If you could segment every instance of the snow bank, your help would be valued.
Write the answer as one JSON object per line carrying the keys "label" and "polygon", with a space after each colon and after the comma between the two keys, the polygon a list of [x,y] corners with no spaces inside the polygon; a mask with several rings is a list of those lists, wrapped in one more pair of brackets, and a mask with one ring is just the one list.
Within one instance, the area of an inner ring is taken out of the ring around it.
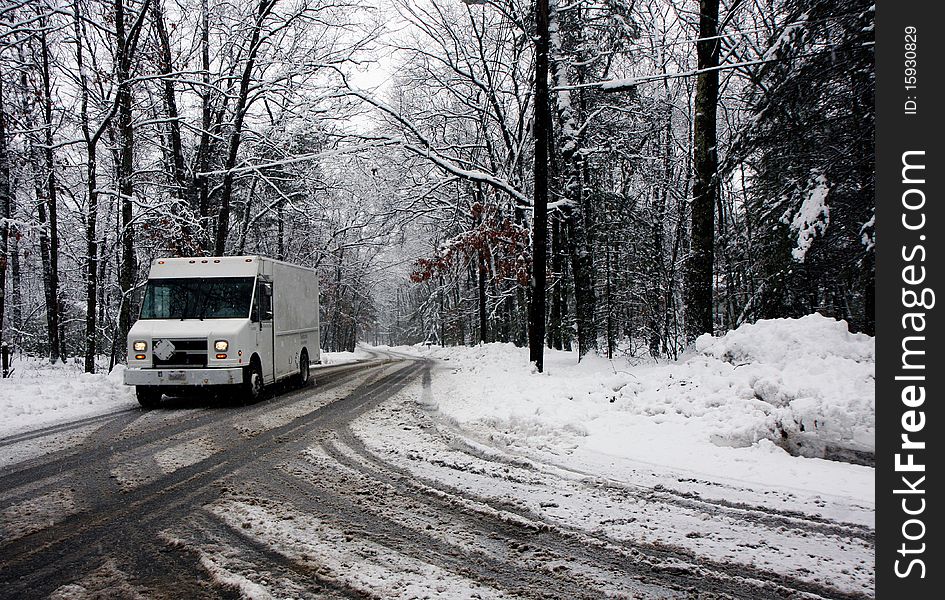
{"label": "snow bank", "polygon": [[824,456],[834,452],[874,453],[875,447],[875,340],[866,334],[850,334],[845,323],[814,314],[798,319],[776,319],[745,325],[717,339],[705,334],[696,341],[696,351],[732,365],[732,378],[751,389],[753,397],[771,405],[763,427],[751,432],[752,437],[765,437],[793,452],[805,456]]}
{"label": "snow bank", "polygon": [[554,455],[589,452],[598,457],[590,461],[606,471],[606,457],[668,467],[678,471],[780,485],[798,481],[810,491],[828,490],[867,498],[872,496],[872,469],[808,458],[862,458],[874,450],[874,341],[870,336],[849,333],[845,324],[815,314],[803,318],[763,321],[737,329],[719,338],[704,336],[697,341],[695,350],[677,362],[636,365],[590,356],[577,365],[575,353],[546,351],[546,373],[532,373],[527,361],[527,350],[501,343],[469,348],[413,348],[413,352],[443,360],[448,372],[433,379],[432,395],[441,413],[465,429],[512,449],[537,450]]}
{"label": "snow bank", "polygon": [[[45,359],[16,356],[13,363],[14,371],[12,378],[0,380],[0,436],[6,435],[55,423],[138,406],[132,387],[123,385],[123,365],[118,365],[109,373],[105,373],[105,365],[99,365],[100,374],[84,374],[82,364],[74,362],[51,364]],[[335,365],[355,362],[372,357],[372,353],[359,347],[353,352],[321,352],[322,365]]]}
{"label": "snow bank", "polygon": [[362,348],[358,347],[354,352],[342,351],[334,352],[330,352],[323,350],[320,353],[321,364],[326,365],[336,365],[352,363],[371,357]]}
{"label": "snow bank", "polygon": [[31,429],[56,422],[137,406],[132,387],[123,385],[123,366],[119,365],[109,373],[85,374],[81,364],[71,363],[51,365],[47,360],[19,357],[13,362],[14,372],[9,379],[0,379],[0,436],[26,429]]}

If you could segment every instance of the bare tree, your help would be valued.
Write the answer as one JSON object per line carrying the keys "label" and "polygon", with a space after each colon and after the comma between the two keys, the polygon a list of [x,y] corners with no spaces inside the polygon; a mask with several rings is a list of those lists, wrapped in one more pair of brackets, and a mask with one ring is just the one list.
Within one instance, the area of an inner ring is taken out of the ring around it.
{"label": "bare tree", "polygon": [[[37,92],[39,97],[42,135],[40,144],[34,148],[36,164],[42,175],[36,182],[36,192],[40,231],[40,244],[45,292],[49,360],[54,363],[62,359],[61,313],[59,276],[58,192],[55,160],[54,162],[52,75],[50,63],[50,50],[47,34],[49,19],[47,14],[39,13],[40,28],[37,36],[39,47],[39,88]],[[45,7],[38,7],[39,12]]]}
{"label": "bare tree", "polygon": [[226,239],[229,232],[229,224],[230,208],[234,177],[233,169],[236,164],[239,149],[243,134],[243,125],[246,114],[250,88],[256,62],[261,46],[264,41],[263,30],[266,21],[275,7],[277,0],[260,0],[250,34],[246,56],[239,82],[239,88],[234,109],[234,117],[229,137],[220,196],[220,208],[217,216],[216,237],[214,248],[214,255],[221,256],[225,254]]}
{"label": "bare tree", "polygon": [[0,225],[0,346],[8,339],[4,320],[6,308],[6,290],[7,276],[13,215],[13,192],[11,182],[10,161],[7,137],[7,123],[3,77],[0,75],[0,206],[3,221]]}
{"label": "bare tree", "polygon": [[116,339],[123,340],[131,326],[133,307],[132,295],[137,277],[137,267],[134,231],[134,132],[132,107],[133,99],[131,74],[140,35],[148,10],[150,0],[144,0],[130,23],[126,23],[124,0],[114,0],[115,39],[116,127],[118,142],[117,180],[121,209],[121,262],[119,280],[121,299]]}

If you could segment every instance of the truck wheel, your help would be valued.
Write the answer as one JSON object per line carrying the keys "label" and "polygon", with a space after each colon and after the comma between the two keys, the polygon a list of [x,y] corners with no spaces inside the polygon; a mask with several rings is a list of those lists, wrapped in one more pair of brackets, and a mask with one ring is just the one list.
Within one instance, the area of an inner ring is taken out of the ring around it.
{"label": "truck wheel", "polygon": [[143,408],[148,409],[156,408],[159,404],[163,395],[163,393],[159,387],[153,386],[142,386],[138,385],[135,389],[137,399],[139,403]]}
{"label": "truck wheel", "polygon": [[310,363],[307,351],[303,350],[300,356],[300,371],[295,382],[297,387],[301,388],[308,385],[310,378]]}
{"label": "truck wheel", "polygon": [[242,395],[244,400],[251,403],[257,401],[262,395],[264,384],[262,371],[258,362],[254,361],[246,368],[244,375],[244,380],[242,386]]}

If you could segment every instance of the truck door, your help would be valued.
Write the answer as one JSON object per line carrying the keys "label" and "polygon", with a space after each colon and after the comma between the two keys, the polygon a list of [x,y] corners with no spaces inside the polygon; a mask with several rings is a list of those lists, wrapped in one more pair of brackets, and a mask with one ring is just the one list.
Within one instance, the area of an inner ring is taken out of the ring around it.
{"label": "truck door", "polygon": [[253,312],[253,319],[258,327],[256,334],[256,350],[261,360],[264,382],[268,384],[275,380],[274,359],[274,345],[272,291],[272,282],[260,278],[257,282]]}

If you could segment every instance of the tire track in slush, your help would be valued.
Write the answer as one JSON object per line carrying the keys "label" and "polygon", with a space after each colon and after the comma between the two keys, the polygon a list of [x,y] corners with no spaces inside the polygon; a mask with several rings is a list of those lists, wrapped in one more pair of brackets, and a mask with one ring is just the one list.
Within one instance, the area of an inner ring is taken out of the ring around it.
{"label": "tire track in slush", "polygon": [[0,546],[0,582],[4,582],[2,596],[17,597],[29,590],[29,595],[46,595],[83,572],[98,566],[97,559],[112,548],[138,546],[138,555],[144,555],[161,529],[181,518],[180,512],[206,503],[219,496],[219,488],[212,485],[272,452],[285,447],[286,436],[303,435],[320,426],[330,425],[332,417],[345,410],[357,411],[372,402],[378,403],[384,398],[374,398],[387,387],[404,386],[417,367],[403,367],[387,378],[362,384],[344,401],[338,401],[318,408],[282,426],[268,430],[249,440],[238,440],[235,446],[141,486],[116,496],[112,495],[95,510],[73,515],[50,527]]}
{"label": "tire track in slush", "polygon": [[[42,479],[58,477],[70,471],[81,470],[89,464],[151,444],[164,441],[207,425],[217,425],[234,422],[301,399],[310,392],[310,387],[274,399],[268,398],[251,406],[232,409],[231,413],[221,419],[219,411],[204,409],[171,415],[171,421],[162,421],[143,431],[125,434],[125,429],[144,415],[160,414],[160,411],[144,411],[135,408],[128,414],[118,413],[111,418],[123,424],[112,436],[107,446],[94,440],[90,444],[87,440],[73,448],[59,450],[0,469],[0,490],[11,490]],[[316,388],[318,392],[334,388],[336,383],[343,383],[345,375],[361,370],[383,365],[390,361],[372,360],[361,364],[343,365],[333,369],[331,373],[324,373],[325,369],[319,370],[321,383]],[[6,507],[5,500],[0,500],[0,510]],[[112,423],[107,423],[102,427],[111,427]]]}
{"label": "tire track in slush", "polygon": [[73,421],[56,424],[15,434],[0,438],[0,447],[3,447],[43,437],[47,437],[56,434],[75,430],[84,427],[89,426],[101,421],[106,421],[120,417],[126,413],[142,413],[141,409],[135,406],[88,417]]}
{"label": "tire track in slush", "polygon": [[[369,597],[373,594],[349,585],[342,576],[300,561],[223,521],[205,507],[245,499],[273,503],[302,514],[318,513],[330,528],[358,531],[351,534],[412,559],[517,596],[529,598],[599,598],[616,584],[647,598],[664,596],[757,598],[761,600],[813,594],[833,598],[856,598],[741,565],[705,562],[684,551],[596,538],[546,523],[534,514],[432,481],[422,479],[372,453],[348,426],[353,420],[381,405],[420,376],[429,386],[431,361],[413,360],[394,365],[381,360],[327,374],[325,385],[293,393],[221,416],[218,411],[172,414],[156,425],[117,413],[76,449],[60,451],[0,471],[2,489],[33,488],[19,497],[36,496],[36,484],[47,491],[74,484],[84,475],[90,479],[77,488],[86,508],[34,533],[0,543],[0,598],[44,596],[97,570],[110,560],[149,596],[161,598],[228,598],[240,595],[235,585],[219,582],[200,559],[214,548],[224,548],[235,564],[250,564],[253,570],[336,598]],[[118,486],[110,470],[167,448],[172,436],[197,434],[202,430],[230,444],[201,459],[131,487]],[[244,435],[233,435],[231,426],[240,421],[253,422],[273,409],[289,409],[319,393],[349,383],[357,384],[344,398],[312,408],[286,422]],[[449,524],[436,533],[405,526],[424,519]],[[326,458],[323,465],[308,459],[306,449],[320,447]],[[582,573],[556,567],[552,562],[593,566]],[[139,424],[153,426],[141,432],[128,429]],[[373,498],[361,488],[372,489],[384,496]],[[47,428],[50,437],[69,429]],[[411,513],[410,505],[423,507]]]}
{"label": "tire track in slush", "polygon": [[[690,509],[704,511],[737,519],[749,518],[772,528],[784,528],[837,537],[848,537],[874,543],[875,531],[866,525],[836,521],[820,516],[793,510],[787,510],[721,499],[705,498],[694,493],[677,490],[660,485],[650,488],[619,483],[602,479],[598,475],[571,467],[546,463],[527,454],[506,449],[498,449],[487,441],[473,437],[475,443],[493,448],[494,452],[486,453],[469,443],[465,433],[453,424],[428,417],[431,425],[440,435],[449,440],[450,447],[475,459],[492,462],[547,475],[556,476],[553,471],[565,472],[581,478],[583,484],[620,495],[630,495]],[[428,370],[422,379],[423,397],[417,408],[426,413],[434,412],[436,405],[432,397],[432,380]],[[542,470],[538,465],[549,467],[552,471]],[[356,437],[350,436],[357,444],[361,443]]]}
{"label": "tire track in slush", "polygon": [[[602,545],[621,548],[635,555],[643,555],[659,569],[658,562],[689,563],[696,572],[691,574],[675,567],[667,570],[672,579],[651,572],[648,576],[663,580],[666,584],[683,581],[698,589],[707,588],[748,599],[759,598],[783,598],[785,593],[803,592],[826,598],[853,599],[867,597],[859,593],[849,593],[815,583],[742,564],[715,561],[696,556],[692,551],[663,544],[659,545],[616,540],[600,534],[546,522],[542,517],[527,509],[495,499],[480,497],[438,481],[419,476],[405,468],[385,460],[367,448],[348,426],[342,426],[335,431],[339,441],[358,455],[360,461],[352,460],[330,444],[322,445],[334,460],[406,491],[422,492],[425,487],[453,497],[469,499],[497,511],[510,513],[528,522],[538,523],[563,535],[596,542]],[[863,527],[844,523],[832,524],[823,519],[814,518],[805,520],[792,513],[759,509],[754,516],[756,522],[769,527],[781,527],[828,536],[847,537],[872,542],[874,537]],[[667,494],[657,496],[657,492],[648,496],[648,500],[699,510],[728,518],[744,519],[748,508],[735,503],[713,502],[700,503],[697,499]],[[426,371],[422,380],[426,394],[431,382]],[[489,460],[476,453],[469,456],[483,460]]]}
{"label": "tire track in slush", "polygon": [[281,481],[279,487],[270,486],[269,493],[290,504],[295,511],[304,511],[308,507],[313,507],[343,524],[346,531],[357,530],[359,536],[398,553],[487,585],[503,589],[522,597],[590,599],[604,596],[600,590],[591,589],[575,581],[538,570],[525,568],[511,561],[502,561],[476,550],[451,544],[424,532],[405,528],[402,524],[383,515],[365,508],[356,498],[350,498],[325,485],[317,485],[278,471],[275,476]]}
{"label": "tire track in slush", "polygon": [[[371,466],[347,456],[331,444],[322,444],[328,454],[337,462],[393,487],[404,496],[435,504],[450,515],[458,511],[454,499],[469,500],[519,519],[498,519],[494,516],[466,508],[474,527],[486,527],[480,531],[486,537],[501,536],[517,547],[524,545],[546,550],[556,556],[564,556],[573,561],[611,571],[614,576],[631,577],[641,586],[659,586],[687,593],[698,589],[702,593],[715,593],[747,600],[776,600],[785,597],[785,593],[803,588],[804,582],[790,580],[778,582],[776,574],[749,570],[742,565],[716,564],[702,559],[693,565],[695,558],[691,553],[640,543],[622,545],[616,541],[564,530],[560,526],[548,523],[533,513],[504,503],[477,497],[447,485],[421,478],[381,461],[375,463],[373,455],[367,456]],[[840,597],[831,589],[804,590],[826,598]],[[625,553],[614,548],[621,547]]]}
{"label": "tire track in slush", "polygon": [[305,588],[303,597],[324,598],[370,598],[374,596],[365,594],[325,575],[322,571],[309,565],[292,559],[262,543],[241,530],[233,528],[221,522],[205,509],[191,515],[187,521],[188,529],[183,543],[203,548],[218,546],[237,554],[238,559],[253,566],[259,572],[268,571],[278,578],[293,581],[301,581]]}

